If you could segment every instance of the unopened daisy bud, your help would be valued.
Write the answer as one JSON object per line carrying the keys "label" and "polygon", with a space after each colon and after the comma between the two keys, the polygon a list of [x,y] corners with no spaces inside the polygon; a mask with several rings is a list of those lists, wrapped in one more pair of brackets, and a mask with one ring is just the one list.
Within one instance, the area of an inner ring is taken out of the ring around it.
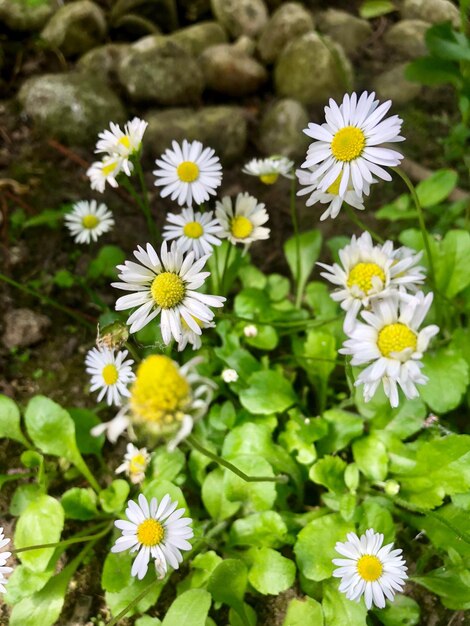
{"label": "unopened daisy bud", "polygon": [[233,369],[224,369],[221,374],[221,376],[224,382],[228,384],[229,383],[235,382],[237,381],[239,377],[237,372]]}
{"label": "unopened daisy bud", "polygon": [[148,453],[146,448],[139,449],[130,442],[127,446],[127,451],[124,457],[124,461],[115,471],[116,474],[125,473],[133,484],[137,484],[143,481],[145,477],[145,472],[150,461],[150,456]]}
{"label": "unopened daisy bud", "polygon": [[385,482],[384,489],[385,493],[390,496],[394,496],[398,494],[400,490],[400,485],[397,481],[393,480],[388,480]]}
{"label": "unopened daisy bud", "polygon": [[248,325],[244,327],[243,332],[245,336],[245,337],[250,338],[256,337],[258,334],[258,330],[256,326],[254,325]]}
{"label": "unopened daisy bud", "polygon": [[107,325],[101,330],[98,324],[96,343],[98,348],[119,349],[126,343],[129,337],[129,331],[127,325],[119,321],[117,321]]}

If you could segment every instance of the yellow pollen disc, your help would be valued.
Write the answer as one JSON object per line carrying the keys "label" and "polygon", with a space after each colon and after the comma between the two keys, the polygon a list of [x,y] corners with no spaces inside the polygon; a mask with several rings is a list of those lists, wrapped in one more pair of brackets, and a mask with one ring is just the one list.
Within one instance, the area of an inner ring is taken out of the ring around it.
{"label": "yellow pollen disc", "polygon": [[181,303],[184,298],[185,292],[185,288],[183,280],[176,274],[171,272],[163,272],[155,277],[150,288],[152,297],[157,305],[164,309],[172,308]]}
{"label": "yellow pollen disc", "polygon": [[119,139],[118,143],[122,145],[126,148],[129,149],[130,147],[130,140],[128,136],[126,134]]}
{"label": "yellow pollen disc", "polygon": [[326,193],[334,195],[338,195],[342,176],[341,173],[332,184],[327,188]]}
{"label": "yellow pollen disc", "polygon": [[357,565],[357,569],[358,573],[362,579],[368,582],[373,582],[377,580],[381,577],[383,570],[383,566],[380,560],[376,556],[370,555],[364,555],[358,560]]}
{"label": "yellow pollen disc", "polygon": [[171,359],[163,355],[151,355],[141,362],[138,368],[136,378],[131,389],[131,395],[130,402],[133,415],[140,421],[149,422],[171,423],[182,419],[183,412],[190,399],[190,386],[186,379],[181,375],[177,366]]}
{"label": "yellow pollen disc", "polygon": [[360,288],[364,294],[368,294],[373,287],[372,280],[373,277],[379,277],[384,285],[386,277],[381,267],[374,263],[367,263],[361,262],[357,264],[350,270],[347,282],[348,287],[356,286]]}
{"label": "yellow pollen disc", "polygon": [[84,228],[88,229],[92,229],[96,227],[100,222],[99,218],[92,214],[91,214],[84,216],[82,219],[82,224]]}
{"label": "yellow pollen disc", "polygon": [[143,454],[142,453],[138,453],[130,460],[129,465],[129,474],[137,474],[145,470],[147,462]]}
{"label": "yellow pollen disc", "polygon": [[137,526],[137,539],[143,546],[152,547],[160,544],[164,536],[164,529],[160,522],[152,518],[149,518]]}
{"label": "yellow pollen disc", "polygon": [[366,141],[365,136],[362,130],[353,126],[347,126],[336,132],[331,143],[331,148],[333,156],[340,161],[349,162],[357,158],[362,154]]}
{"label": "yellow pollen disc", "polygon": [[252,232],[254,228],[253,224],[249,219],[244,216],[237,216],[232,219],[231,224],[231,232],[234,237],[240,239],[244,239],[248,237]]}
{"label": "yellow pollen disc", "polygon": [[117,163],[116,161],[115,161],[103,166],[102,169],[102,174],[106,177],[113,173],[116,167]]}
{"label": "yellow pollen disc", "polygon": [[404,324],[398,322],[384,326],[379,332],[377,342],[378,347],[383,356],[387,357],[392,353],[399,353],[408,348],[415,350],[417,345],[417,337],[416,333]]}
{"label": "yellow pollen disc", "polygon": [[179,178],[182,182],[191,183],[198,179],[199,175],[199,167],[194,163],[190,161],[183,161],[177,168],[177,174]]}
{"label": "yellow pollen disc", "polygon": [[279,177],[279,173],[271,173],[269,174],[263,174],[259,176],[260,179],[264,184],[269,185],[276,183]]}
{"label": "yellow pollen disc", "polygon": [[111,385],[115,384],[118,380],[119,376],[116,366],[113,364],[108,364],[103,368],[102,373],[103,378],[106,385]]}
{"label": "yellow pollen disc", "polygon": [[204,232],[203,228],[199,222],[194,221],[186,223],[183,229],[184,235],[188,236],[187,237],[196,239],[200,237]]}

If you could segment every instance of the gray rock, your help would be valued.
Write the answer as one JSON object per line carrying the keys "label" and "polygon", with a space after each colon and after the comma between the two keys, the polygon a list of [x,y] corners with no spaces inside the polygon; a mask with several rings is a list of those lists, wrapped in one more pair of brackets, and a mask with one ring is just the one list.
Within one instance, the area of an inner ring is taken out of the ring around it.
{"label": "gray rock", "polygon": [[113,43],[100,46],[93,49],[88,52],[79,59],[76,66],[77,69],[106,83],[111,84],[117,82],[117,68],[121,60],[130,48],[130,44],[116,44]]}
{"label": "gray rock", "polygon": [[268,77],[266,70],[261,64],[236,45],[221,44],[209,48],[201,55],[199,59],[207,87],[217,92],[236,97],[248,95],[256,92],[266,81]]}
{"label": "gray rock", "polygon": [[175,30],[178,26],[178,14],[176,4],[176,0],[116,0],[112,5],[110,18],[113,25],[120,23],[123,17],[127,15],[134,14],[146,20],[156,23],[166,32]]}
{"label": "gray rock", "polygon": [[320,37],[317,32],[312,31],[289,43],[284,49],[276,62],[274,74],[276,93],[280,96],[292,98],[304,104],[324,104],[329,97],[338,97],[351,87],[352,79],[352,68],[341,47],[333,42],[327,37]]}
{"label": "gray rock", "polygon": [[27,0],[0,0],[0,23],[4,23],[11,29],[17,31],[36,31],[42,28],[59,4],[57,0],[45,0],[39,4],[34,4]]}
{"label": "gray rock", "polygon": [[266,24],[268,19],[268,12],[265,4],[263,0],[211,0],[212,11],[217,20],[235,39],[241,35],[247,35],[251,37],[255,37],[259,34]]}
{"label": "gray rock", "polygon": [[396,52],[404,59],[412,59],[426,55],[427,51],[424,36],[429,27],[429,23],[422,20],[403,20],[393,25],[385,34],[384,40],[387,46],[392,50]]}
{"label": "gray rock", "polygon": [[407,63],[403,63],[393,67],[376,77],[373,82],[372,87],[380,100],[386,100],[391,99],[395,105],[401,105],[411,101],[419,95],[421,91],[421,86],[417,83],[411,82],[405,79],[404,73]]}
{"label": "gray rock", "polygon": [[280,154],[290,158],[301,157],[306,150],[310,142],[309,138],[302,132],[309,122],[309,117],[305,108],[297,100],[287,99],[281,99],[269,107],[263,115],[259,127],[257,142],[258,147],[263,154],[267,155]]}
{"label": "gray rock", "polygon": [[80,0],[63,6],[55,12],[41,33],[41,38],[49,47],[60,49],[65,56],[73,56],[82,54],[97,45],[104,38],[107,28],[104,14],[100,7],[89,0]]}
{"label": "gray rock", "polygon": [[150,111],[145,115],[149,125],[146,132],[146,154],[152,154],[154,158],[158,156],[171,146],[172,140],[181,141],[186,138],[190,141],[199,140],[206,146],[211,146],[225,164],[230,164],[241,158],[245,151],[247,138],[247,123],[243,110],[237,107],[229,106],[212,106],[197,110],[185,108],[171,109],[164,111]]}
{"label": "gray rock", "polygon": [[349,55],[354,55],[358,53],[372,33],[372,27],[368,21],[357,17],[348,12],[334,9],[328,9],[318,15],[318,27],[320,31],[328,35],[335,41],[341,44],[345,52]]}
{"label": "gray rock", "polygon": [[118,67],[118,78],[131,100],[135,102],[153,102],[164,105],[171,105],[192,104],[198,102],[204,88],[204,81],[200,67],[186,48],[169,37],[155,36],[149,36],[132,45],[128,51],[123,56]]}
{"label": "gray rock", "polygon": [[258,49],[260,56],[265,63],[272,63],[275,61],[286,44],[296,37],[314,29],[314,20],[312,14],[301,5],[295,2],[287,2],[277,9],[271,17],[262,32],[258,44]]}
{"label": "gray rock", "polygon": [[199,23],[179,30],[171,34],[171,39],[184,46],[193,57],[197,57],[206,49],[211,46],[228,42],[227,35],[224,29],[216,21],[204,21]]}
{"label": "gray rock", "polygon": [[458,7],[448,0],[404,0],[401,7],[401,14],[404,19],[420,19],[429,23],[437,23],[449,21],[457,28],[460,26],[460,16]]}
{"label": "gray rock", "polygon": [[29,78],[21,87],[18,97],[26,115],[33,121],[39,131],[50,137],[54,137],[72,145],[83,145],[88,146],[96,140],[97,133],[107,127],[110,120],[120,123],[126,120],[126,113],[120,100],[114,92],[102,82],[80,73],[71,72],[66,74],[52,74]]}
{"label": "gray rock", "polygon": [[192,22],[198,21],[202,17],[210,13],[211,6],[210,0],[178,0],[178,6],[180,7],[180,11],[187,21]]}
{"label": "gray rock", "polygon": [[51,322],[47,316],[35,312],[26,308],[9,310],[4,317],[4,321],[5,327],[2,339],[3,343],[8,349],[26,347],[37,343],[44,338],[46,329],[50,326]]}

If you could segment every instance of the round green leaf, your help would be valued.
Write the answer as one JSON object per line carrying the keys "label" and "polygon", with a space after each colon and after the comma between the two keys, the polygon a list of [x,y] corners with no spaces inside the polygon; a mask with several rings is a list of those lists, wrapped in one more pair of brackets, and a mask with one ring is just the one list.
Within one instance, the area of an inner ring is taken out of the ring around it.
{"label": "round green leaf", "polygon": [[235,514],[240,507],[240,502],[230,502],[226,495],[223,487],[224,477],[224,473],[219,467],[206,476],[202,486],[201,496],[205,507],[212,518],[221,521],[230,517]]}
{"label": "round green leaf", "polygon": [[338,590],[339,580],[328,580],[323,585],[323,600],[322,604],[323,608],[325,622],[325,626],[367,626],[367,611],[363,599],[358,602],[352,601],[346,598],[345,594]]}
{"label": "round green leaf", "polygon": [[27,442],[21,430],[20,423],[20,412],[15,402],[6,396],[0,394],[0,438],[7,438],[15,440],[27,445]]}
{"label": "round green leaf", "polygon": [[92,489],[76,488],[72,488],[64,493],[61,499],[61,503],[64,509],[66,518],[81,520],[83,521],[93,519],[98,513],[96,506],[97,497],[95,493]]}
{"label": "round green leaf", "polygon": [[253,563],[248,575],[249,582],[259,593],[275,595],[291,587],[295,579],[296,570],[296,566],[290,559],[286,558],[276,551],[267,547],[263,547],[252,553],[254,557]]}
{"label": "round green leaf", "polygon": [[116,479],[105,489],[99,492],[99,499],[102,509],[107,513],[119,512],[124,508],[124,504],[130,491],[130,486],[124,479]]}
{"label": "round green leaf", "polygon": [[469,368],[465,359],[458,350],[447,347],[426,353],[423,359],[424,366],[423,372],[430,380],[424,385],[419,387],[420,395],[432,410],[441,414],[450,411],[458,406],[469,382]]}
{"label": "round green leaf", "polygon": [[287,535],[288,529],[282,517],[276,511],[266,511],[257,513],[235,520],[230,530],[230,540],[233,545],[249,545],[271,547],[280,547],[287,543]]}
{"label": "round green leaf", "polygon": [[243,561],[236,559],[225,559],[213,572],[211,576],[207,587],[213,598],[216,602],[220,602],[232,607],[238,612],[243,611],[243,599],[247,584],[247,568]]}
{"label": "round green leaf", "polygon": [[282,626],[306,626],[308,625],[323,626],[323,614],[321,605],[312,598],[306,596],[305,598],[301,599],[294,598],[289,604],[284,621]]}
{"label": "round green leaf", "polygon": [[362,473],[371,480],[381,481],[386,478],[388,469],[388,454],[385,446],[379,437],[373,433],[370,435],[362,438],[354,442],[352,447],[354,459]]}
{"label": "round green leaf", "polygon": [[202,589],[191,589],[178,596],[174,601],[162,622],[162,626],[181,626],[185,624],[191,624],[191,626],[205,626],[208,614],[211,604],[211,598],[210,593]]}
{"label": "round green leaf", "polygon": [[264,414],[279,413],[285,411],[295,403],[297,398],[291,384],[283,375],[276,371],[259,371],[251,375],[248,381],[248,387],[244,389],[240,392],[240,400],[243,406],[253,414]]}
{"label": "round green leaf", "polygon": [[[230,470],[226,470],[224,477],[224,489],[227,499],[233,502],[243,502],[247,511],[263,511],[271,509],[276,498],[276,488],[274,482],[247,482],[238,476]],[[249,476],[274,476],[273,469],[266,459],[260,456],[250,455],[240,455],[231,458],[230,462],[243,472]]]}

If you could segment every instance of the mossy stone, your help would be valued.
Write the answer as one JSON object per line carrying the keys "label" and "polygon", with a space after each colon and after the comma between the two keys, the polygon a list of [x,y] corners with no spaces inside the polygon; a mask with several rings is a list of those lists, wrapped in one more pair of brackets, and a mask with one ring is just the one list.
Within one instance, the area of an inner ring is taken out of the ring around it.
{"label": "mossy stone", "polygon": [[171,39],[186,48],[189,53],[194,57],[199,56],[203,51],[212,46],[228,42],[226,31],[216,21],[204,21],[197,24],[183,28],[172,33]]}
{"label": "mossy stone", "polygon": [[309,116],[305,107],[295,100],[289,99],[281,99],[271,105],[263,114],[259,127],[257,144],[261,152],[266,155],[280,154],[290,158],[301,158],[311,141],[302,131],[306,128],[309,121]]}
{"label": "mossy stone", "polygon": [[315,25],[313,15],[300,4],[295,2],[288,2],[283,4],[275,11],[262,31],[258,44],[258,49],[261,59],[266,63],[273,63],[278,57],[282,50],[288,42],[300,35],[313,30]]}
{"label": "mossy stone", "polygon": [[255,37],[259,34],[266,24],[268,19],[268,10],[263,0],[211,0],[212,12],[219,23],[235,38],[244,35]]}
{"label": "mossy stone", "polygon": [[256,92],[267,81],[268,75],[264,67],[237,45],[222,44],[208,48],[201,56],[200,62],[207,87],[214,91],[235,97],[242,97]]}
{"label": "mossy stone", "polygon": [[0,23],[2,23],[12,30],[17,31],[37,31],[42,28],[54,11],[58,9],[59,4],[58,0],[44,0],[39,4],[34,4],[27,0],[0,0]]}

